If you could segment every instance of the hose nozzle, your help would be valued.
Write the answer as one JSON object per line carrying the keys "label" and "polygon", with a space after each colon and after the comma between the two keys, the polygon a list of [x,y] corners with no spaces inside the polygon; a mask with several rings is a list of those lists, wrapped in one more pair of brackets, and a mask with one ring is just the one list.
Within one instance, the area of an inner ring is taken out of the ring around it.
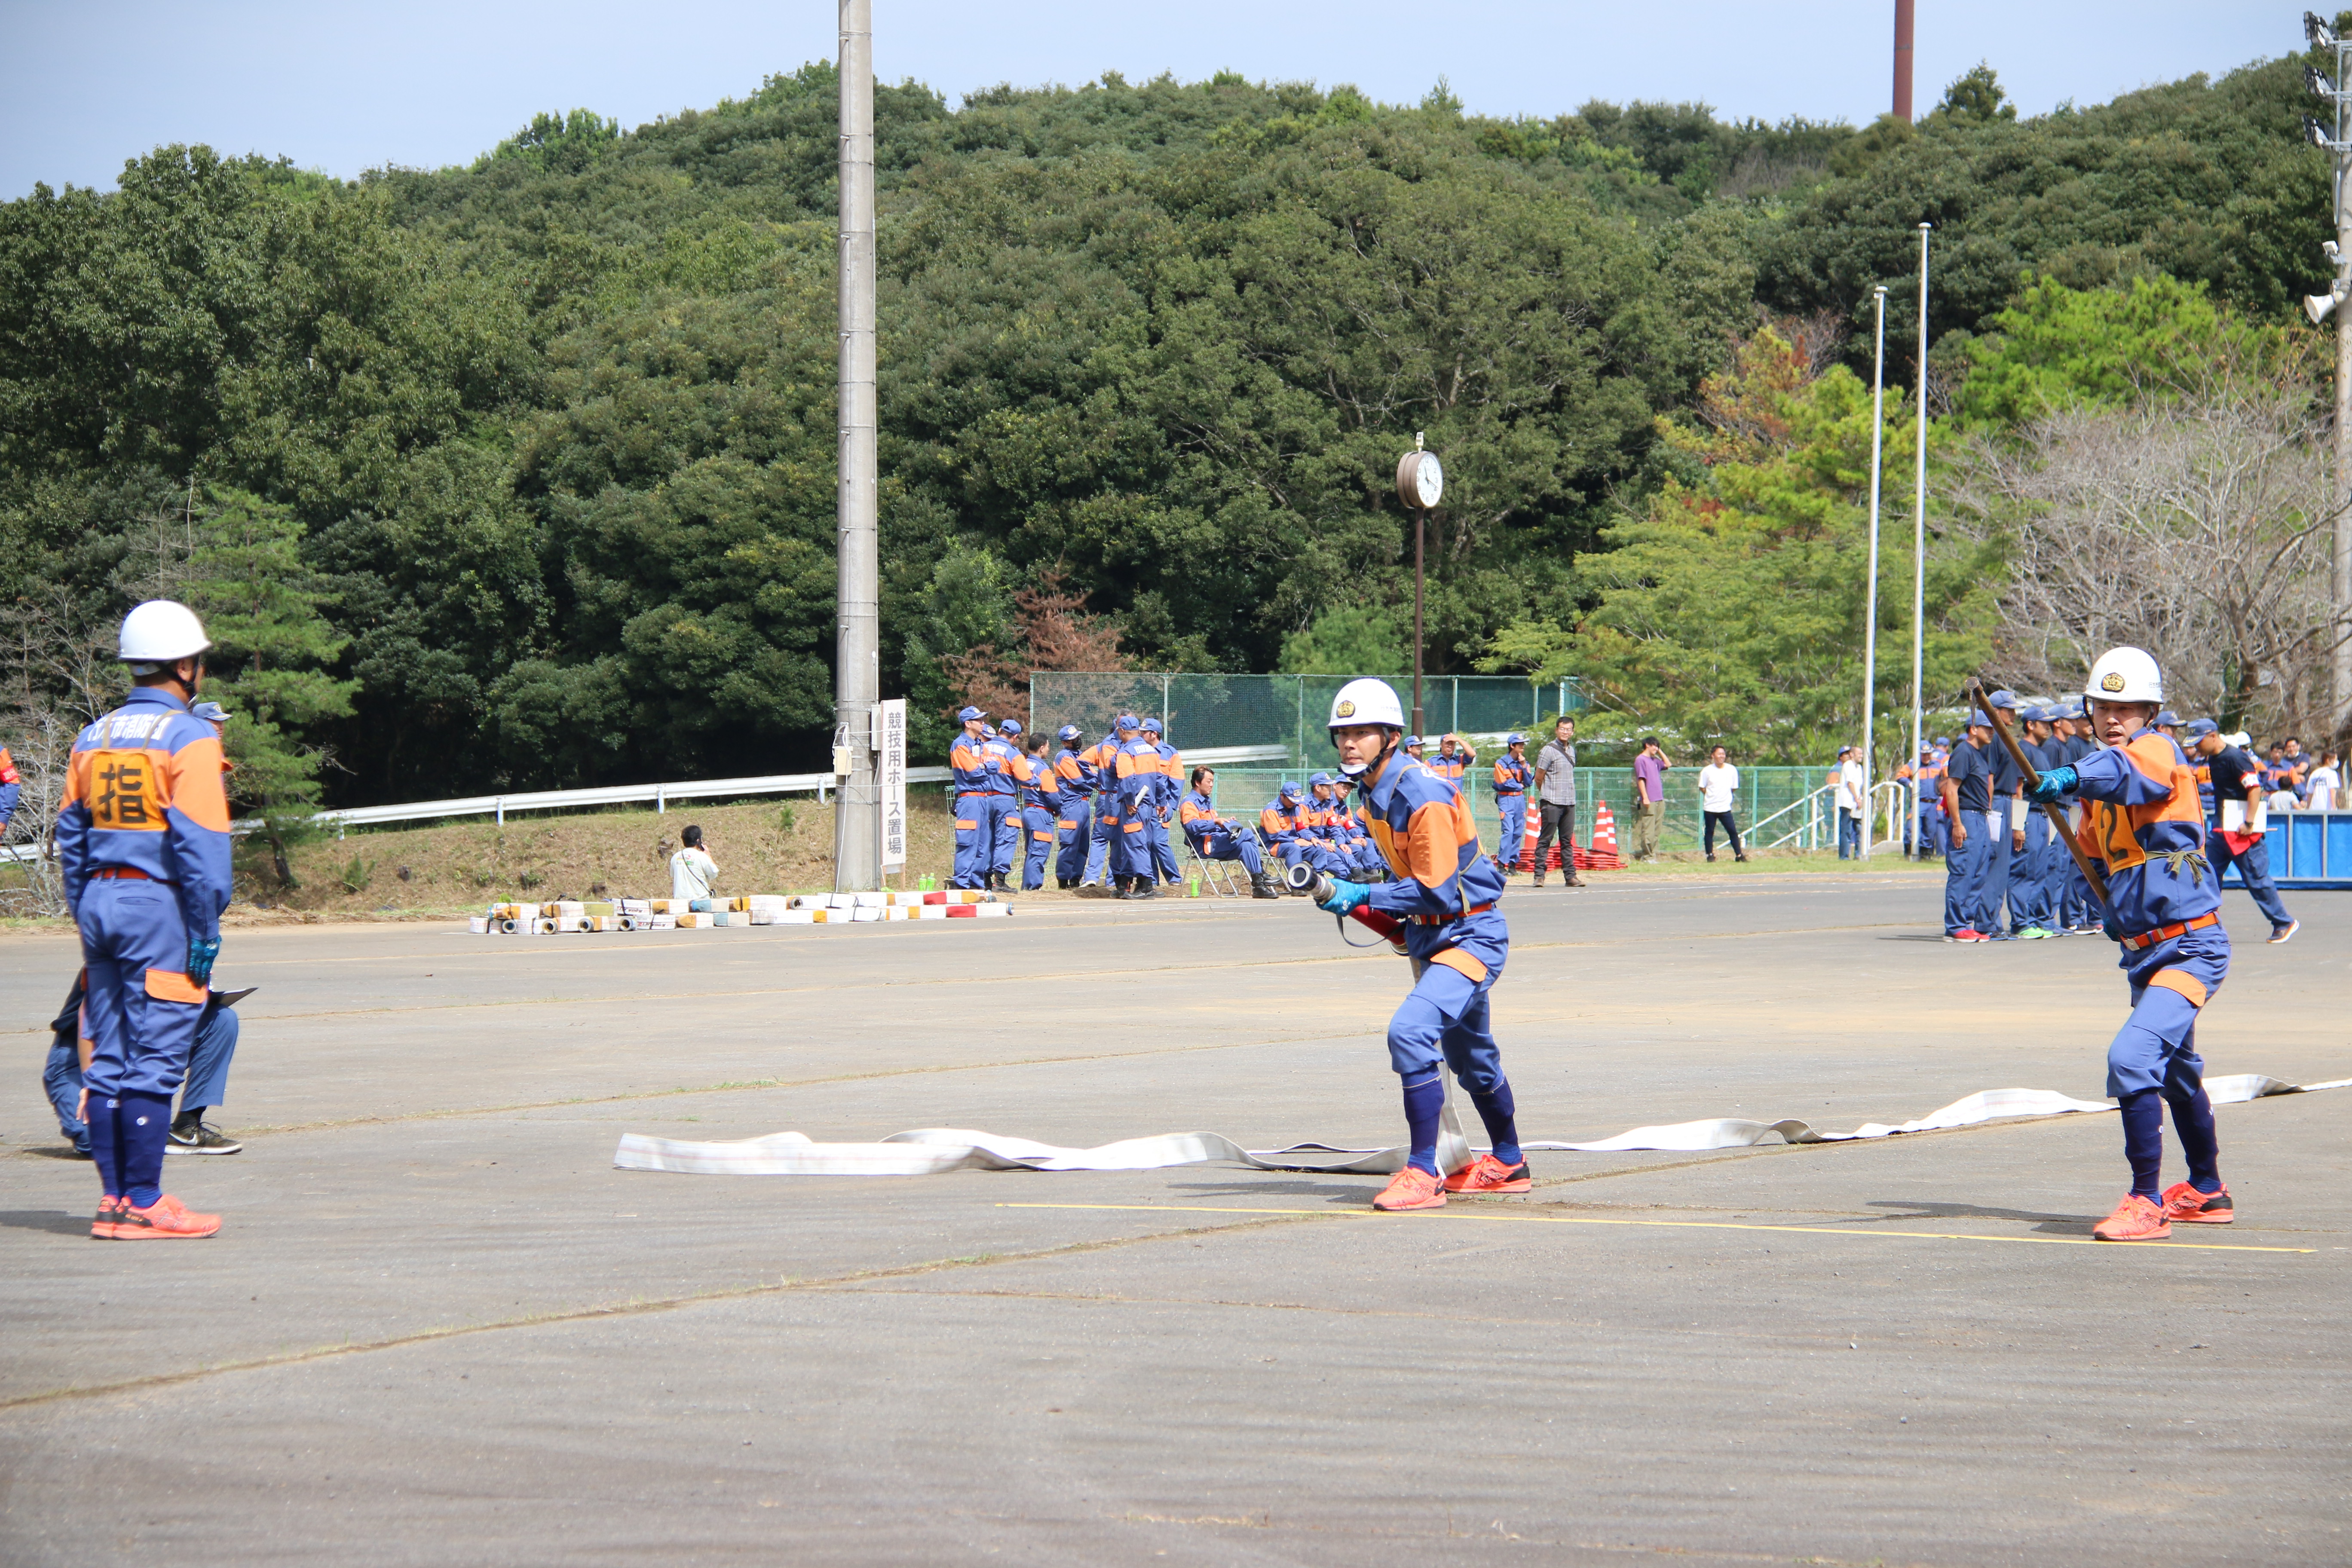
{"label": "hose nozzle", "polygon": [[1329,878],[1304,861],[1290,868],[1285,879],[1292,890],[1304,893],[1318,904],[1330,898],[1336,889]]}

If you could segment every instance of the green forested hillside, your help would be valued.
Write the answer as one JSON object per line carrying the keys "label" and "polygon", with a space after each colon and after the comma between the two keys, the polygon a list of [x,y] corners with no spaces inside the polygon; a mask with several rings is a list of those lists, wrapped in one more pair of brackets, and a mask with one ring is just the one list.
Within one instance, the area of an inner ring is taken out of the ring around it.
{"label": "green forested hillside", "polygon": [[[1734,464],[1805,462],[1695,438],[1766,316],[1812,322],[1805,384],[1839,358],[1868,374],[1863,329],[1874,283],[1895,289],[1889,335],[1906,342],[1918,221],[1938,225],[1938,384],[1951,382],[2032,276],[2084,290],[2168,274],[2248,320],[2279,321],[2325,277],[2326,158],[2298,141],[2301,62],[2288,59],[2021,121],[1975,75],[1918,127],[1727,124],[1697,107],[1593,103],[1549,121],[1469,117],[1442,89],[1414,108],[1234,78],[981,93],[956,107],[913,83],[878,90],[885,687],[936,715],[975,647],[1033,661],[1019,592],[1073,592],[1136,664],[1183,669],[1272,669],[1291,647],[1379,646],[1411,594],[1410,526],[1387,491],[1397,452],[1420,431],[1448,459],[1449,494],[1432,537],[1431,658],[1442,668],[1555,666],[1577,630],[1623,639],[1612,552],[1657,547],[1656,505],[1696,506]],[[257,531],[287,540],[305,633],[222,649],[226,664],[302,663],[328,697],[275,711],[281,744],[310,749],[340,801],[814,766],[832,713],[835,82],[818,64],[716,108],[625,132],[586,111],[544,116],[467,169],[379,172],[353,184],[170,146],[126,168],[119,194],[47,190],[0,207],[0,533],[20,706],[73,699],[89,668],[44,650],[104,631],[131,595],[167,588],[202,604],[233,600]],[[1746,616],[1804,592],[1851,538],[1863,475],[1826,459],[1809,469],[1808,564],[1746,574],[1729,596]],[[1860,646],[1858,604],[1809,605],[1806,682],[1835,682]],[[1956,671],[1986,656],[1985,599],[1953,581],[1938,655]],[[1611,700],[1638,712],[1706,661],[1623,658]],[[1845,452],[1855,439],[1850,380],[1797,434]],[[1755,719],[1755,744],[1787,750],[1843,713],[1809,698],[1783,733]],[[1704,573],[1669,595],[1683,618],[1710,615]],[[1948,547],[1953,572],[1984,558],[1976,538]]]}

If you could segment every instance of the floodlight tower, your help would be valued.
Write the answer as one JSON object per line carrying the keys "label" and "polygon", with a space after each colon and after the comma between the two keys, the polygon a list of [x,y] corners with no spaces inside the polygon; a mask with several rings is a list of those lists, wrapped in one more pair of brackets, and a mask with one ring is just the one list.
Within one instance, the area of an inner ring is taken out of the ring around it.
{"label": "floodlight tower", "polygon": [[2335,314],[2337,332],[2335,387],[2332,583],[2331,599],[2335,620],[2331,668],[2330,733],[2340,740],[2352,726],[2352,312],[2336,309],[2352,292],[2352,228],[2347,228],[2347,180],[2352,178],[2352,88],[2347,88],[2347,68],[2352,68],[2352,39],[2339,37],[2315,13],[2306,12],[2304,18],[2308,47],[2333,52],[2337,68],[2334,78],[2307,64],[2305,77],[2312,92],[2331,106],[2331,124],[2306,115],[2303,123],[2306,139],[2334,157],[2333,238],[2322,246],[2336,275],[2328,293],[2305,298],[2305,310],[2315,326]]}

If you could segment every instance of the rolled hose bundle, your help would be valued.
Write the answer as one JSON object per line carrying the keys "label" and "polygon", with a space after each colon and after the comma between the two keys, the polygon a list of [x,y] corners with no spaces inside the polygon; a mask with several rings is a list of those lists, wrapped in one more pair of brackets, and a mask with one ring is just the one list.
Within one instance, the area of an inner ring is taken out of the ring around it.
{"label": "rolled hose bundle", "polygon": [[[1403,923],[1393,917],[1374,910],[1368,904],[1360,904],[1343,919],[1353,920],[1385,941],[1402,956],[1406,952],[1402,932]],[[1332,896],[1336,889],[1332,879],[1302,862],[1292,867],[1286,874],[1286,884],[1294,890],[1302,892],[1319,904]]]}

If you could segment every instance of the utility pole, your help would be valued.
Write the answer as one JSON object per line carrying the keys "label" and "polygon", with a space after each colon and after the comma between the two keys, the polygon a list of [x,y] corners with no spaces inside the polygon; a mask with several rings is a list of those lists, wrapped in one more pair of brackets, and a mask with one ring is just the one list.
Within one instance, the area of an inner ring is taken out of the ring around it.
{"label": "utility pole", "polygon": [[1916,19],[1916,0],[1895,0],[1894,68],[1892,117],[1906,124],[1912,121]]}
{"label": "utility pole", "polygon": [[1870,498],[1868,569],[1866,597],[1864,748],[1865,782],[1861,839],[1861,849],[1866,859],[1872,847],[1871,786],[1874,779],[1874,679],[1881,510],[1885,289],[1881,285],[1874,292],[1876,315],[1874,384],[1874,416]]}
{"label": "utility pole", "polygon": [[1920,278],[1915,505],[1915,564],[1911,754],[1915,764],[1923,749],[1924,595],[1924,531],[1926,480],[1928,271],[1930,223],[1920,223]]}
{"label": "utility pole", "polygon": [[2334,79],[2306,63],[2305,79],[2310,90],[2332,107],[2332,128],[2307,115],[2303,121],[2306,139],[2330,154],[2335,162],[2333,216],[2336,237],[2322,247],[2336,274],[2328,294],[2307,297],[2304,307],[2315,326],[2335,313],[2337,324],[2333,443],[2330,700],[2329,730],[2337,743],[2352,736],[2352,314],[2337,309],[2352,292],[2352,205],[2347,202],[2347,182],[2352,182],[2352,84],[2347,84],[2347,70],[2352,70],[2352,38],[2339,37],[2318,15],[2306,11],[2304,21],[2308,47],[2331,51],[2337,69]]}
{"label": "utility pole", "polygon": [[877,779],[875,719],[878,699],[877,405],[876,384],[876,192],[874,162],[871,0],[839,0],[839,169],[837,580],[836,707],[833,770],[841,780],[835,812],[835,882],[842,890],[873,890],[880,882],[880,803]]}

